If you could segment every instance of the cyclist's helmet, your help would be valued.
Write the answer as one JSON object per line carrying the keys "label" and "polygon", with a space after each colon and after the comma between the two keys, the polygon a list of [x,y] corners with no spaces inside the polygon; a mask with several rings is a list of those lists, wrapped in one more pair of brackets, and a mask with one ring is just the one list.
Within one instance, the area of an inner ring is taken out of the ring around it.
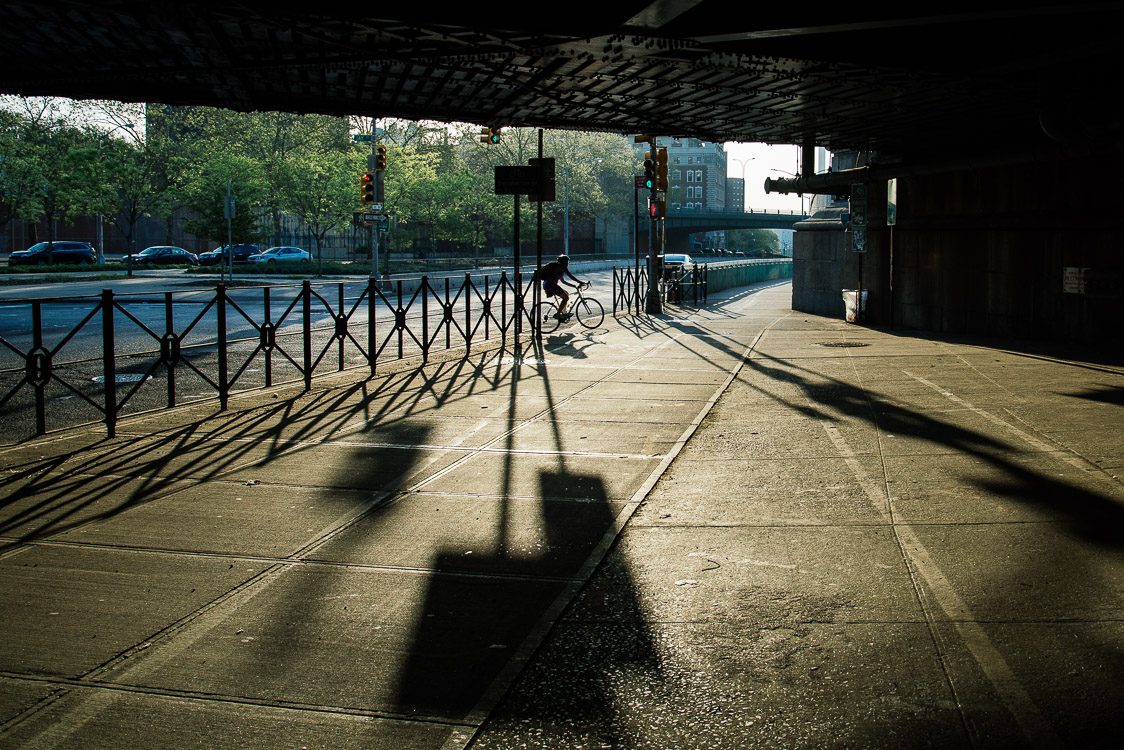
{"label": "cyclist's helmet", "polygon": [[557,259],[558,262],[564,265],[568,265],[570,258],[566,255],[559,255]]}

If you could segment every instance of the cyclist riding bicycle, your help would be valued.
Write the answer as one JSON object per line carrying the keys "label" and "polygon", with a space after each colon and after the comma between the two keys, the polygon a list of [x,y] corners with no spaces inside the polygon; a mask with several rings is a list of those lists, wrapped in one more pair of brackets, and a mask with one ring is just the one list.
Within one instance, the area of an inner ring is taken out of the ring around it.
{"label": "cyclist riding bicycle", "polygon": [[[561,284],[578,288],[584,283],[570,272],[568,268],[569,262],[569,257],[565,255],[559,255],[557,260],[543,266],[540,273],[543,284],[543,291],[549,297],[554,296],[560,299],[558,305],[559,311],[556,317],[560,320],[566,320],[570,315],[566,311],[570,296],[568,292],[562,289]],[[566,281],[566,277],[572,278],[575,283]]]}

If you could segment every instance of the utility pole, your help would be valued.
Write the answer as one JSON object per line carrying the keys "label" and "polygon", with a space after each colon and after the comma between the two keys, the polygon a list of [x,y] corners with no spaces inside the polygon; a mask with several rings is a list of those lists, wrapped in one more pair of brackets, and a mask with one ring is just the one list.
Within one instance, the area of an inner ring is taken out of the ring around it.
{"label": "utility pole", "polygon": [[[375,138],[379,138],[375,131],[375,122],[378,118],[371,115],[371,162],[368,166],[374,174],[374,201],[381,205],[382,199],[382,173],[374,168],[378,161],[377,152],[375,148]],[[379,223],[375,222],[371,227],[371,278],[379,279]],[[383,213],[380,208],[379,213]]]}
{"label": "utility pole", "polygon": [[650,149],[645,155],[645,187],[649,190],[650,236],[648,266],[648,286],[645,310],[649,314],[662,314],[662,302],[659,292],[657,274],[660,243],[658,235],[658,202],[657,150],[654,136],[639,135],[635,137],[635,143],[647,143]]}

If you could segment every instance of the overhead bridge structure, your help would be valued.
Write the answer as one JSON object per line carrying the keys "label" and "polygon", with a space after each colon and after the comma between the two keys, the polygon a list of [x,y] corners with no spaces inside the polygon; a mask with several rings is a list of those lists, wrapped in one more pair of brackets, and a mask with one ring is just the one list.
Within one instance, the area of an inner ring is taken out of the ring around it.
{"label": "overhead bridge structure", "polygon": [[[1124,127],[1114,101],[1124,47],[1124,2],[1023,2],[990,7],[968,2],[882,6],[838,2],[736,6],[716,0],[598,3],[576,0],[550,13],[535,4],[382,4],[242,0],[233,3],[15,0],[4,3],[0,37],[0,92],[298,112],[464,121],[486,126],[537,126],[782,144],[860,150],[878,170],[839,175],[823,191],[846,196],[848,180],[870,183],[865,269],[844,251],[829,263],[818,249],[804,266],[798,239],[793,305],[839,306],[839,288],[861,272],[871,291],[870,319],[936,329],[1062,335],[1121,329],[1119,294],[1107,303],[1063,297],[1059,280],[1067,268],[1096,268],[1110,280],[1120,275],[1117,230],[1098,218],[1072,226],[1061,217],[1084,216],[1114,191]],[[899,177],[894,263],[883,213],[886,178]],[[963,270],[983,253],[999,277],[983,282]],[[1065,245],[1080,230],[1080,247]]]}
{"label": "overhead bridge structure", "polygon": [[689,252],[691,248],[690,238],[691,234],[718,231],[734,231],[744,229],[792,229],[799,222],[808,217],[790,212],[766,212],[762,211],[750,212],[681,210],[668,210],[665,221],[665,243],[667,252]]}

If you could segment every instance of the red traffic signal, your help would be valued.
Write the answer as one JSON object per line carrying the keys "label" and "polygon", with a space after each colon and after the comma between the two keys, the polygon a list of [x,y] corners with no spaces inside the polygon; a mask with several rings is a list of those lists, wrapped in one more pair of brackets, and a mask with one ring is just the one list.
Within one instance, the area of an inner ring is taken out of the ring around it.
{"label": "red traffic signal", "polygon": [[369,171],[361,173],[360,180],[360,199],[363,204],[369,205],[375,203],[375,178],[374,173]]}

